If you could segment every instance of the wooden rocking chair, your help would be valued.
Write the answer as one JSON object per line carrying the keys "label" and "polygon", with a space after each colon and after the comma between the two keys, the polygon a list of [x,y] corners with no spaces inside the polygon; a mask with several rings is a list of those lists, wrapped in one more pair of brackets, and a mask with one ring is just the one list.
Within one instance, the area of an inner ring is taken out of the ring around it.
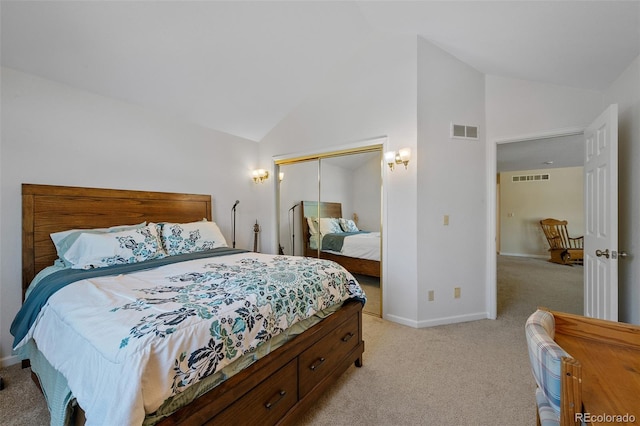
{"label": "wooden rocking chair", "polygon": [[549,261],[552,262],[566,265],[583,264],[583,246],[584,236],[570,238],[567,229],[567,221],[548,218],[540,221],[541,227],[550,246],[550,257]]}

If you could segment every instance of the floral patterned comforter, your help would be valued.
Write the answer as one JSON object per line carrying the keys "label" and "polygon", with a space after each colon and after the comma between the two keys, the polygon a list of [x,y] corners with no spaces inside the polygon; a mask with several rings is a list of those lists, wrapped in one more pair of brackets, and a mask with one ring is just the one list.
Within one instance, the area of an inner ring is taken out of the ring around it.
{"label": "floral patterned comforter", "polygon": [[141,424],[146,413],[153,412],[167,399],[227,365],[297,322],[352,297],[365,302],[365,295],[352,275],[335,263],[317,259],[252,253],[240,253],[226,256],[198,259],[122,275],[89,278],[68,285],[50,297],[28,334],[53,366],[65,376],[74,395],[85,411],[88,424]]}

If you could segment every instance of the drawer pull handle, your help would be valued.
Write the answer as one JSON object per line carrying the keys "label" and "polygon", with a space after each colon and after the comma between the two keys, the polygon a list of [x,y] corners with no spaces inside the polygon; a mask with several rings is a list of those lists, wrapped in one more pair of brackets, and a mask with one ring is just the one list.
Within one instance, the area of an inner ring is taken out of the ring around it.
{"label": "drawer pull handle", "polygon": [[343,343],[344,342],[348,342],[353,336],[354,338],[354,333],[349,332],[349,333],[342,338]]}
{"label": "drawer pull handle", "polygon": [[325,362],[325,358],[324,357],[320,357],[316,362],[309,367],[310,369],[310,370],[314,371],[319,367]]}
{"label": "drawer pull handle", "polygon": [[286,394],[286,390],[280,390],[277,395],[274,396],[271,401],[267,402],[265,405],[265,409],[270,409],[276,404],[282,400]]}

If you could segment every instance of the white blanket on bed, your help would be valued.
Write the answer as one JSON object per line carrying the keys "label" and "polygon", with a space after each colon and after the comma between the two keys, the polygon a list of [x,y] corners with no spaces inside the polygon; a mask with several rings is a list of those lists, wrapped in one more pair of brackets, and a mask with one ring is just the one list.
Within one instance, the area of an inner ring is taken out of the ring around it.
{"label": "white blanket on bed", "polygon": [[88,425],[140,425],[146,413],[154,412],[166,399],[221,368],[298,321],[355,295],[363,296],[357,283],[349,273],[334,263],[308,258],[243,253],[178,263],[124,275],[90,278],[70,284],[51,296],[24,340],[32,338],[51,365],[63,374],[79,404],[85,411]]}
{"label": "white blanket on bed", "polygon": [[[343,245],[341,251],[329,250],[322,250],[324,251],[344,256],[377,261],[380,261],[380,232],[368,232],[364,233],[346,236],[343,241]],[[309,247],[315,251],[318,247],[318,234],[310,235],[310,243]]]}
{"label": "white blanket on bed", "polygon": [[341,254],[347,256],[378,261],[380,261],[380,232],[369,232],[360,234],[352,235],[345,238],[342,249]]}

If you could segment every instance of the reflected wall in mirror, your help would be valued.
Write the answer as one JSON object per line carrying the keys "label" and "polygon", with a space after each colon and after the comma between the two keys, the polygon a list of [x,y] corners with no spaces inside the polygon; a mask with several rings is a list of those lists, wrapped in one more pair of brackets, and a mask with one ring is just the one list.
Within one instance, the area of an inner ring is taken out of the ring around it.
{"label": "reflected wall in mirror", "polygon": [[279,192],[280,245],[282,253],[319,257],[335,261],[351,272],[363,287],[369,299],[363,311],[378,316],[382,316],[381,267],[382,250],[381,237],[382,150],[380,149],[334,155],[299,162],[282,164],[279,171],[284,173]]}
{"label": "reflected wall in mirror", "polygon": [[281,254],[304,256],[304,249],[302,245],[302,231],[299,211],[301,201],[310,197],[315,200],[318,198],[319,184],[319,162],[315,159],[279,166],[279,172],[284,174],[279,186],[279,246]]}

